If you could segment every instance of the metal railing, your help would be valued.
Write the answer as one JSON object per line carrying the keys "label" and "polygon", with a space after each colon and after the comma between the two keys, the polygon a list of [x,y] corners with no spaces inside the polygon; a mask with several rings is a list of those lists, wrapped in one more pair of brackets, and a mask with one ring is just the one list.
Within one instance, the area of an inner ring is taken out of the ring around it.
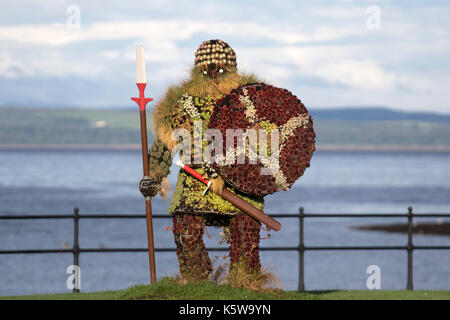
{"label": "metal railing", "polygon": [[[413,290],[413,250],[450,250],[450,246],[417,246],[413,244],[413,217],[430,218],[435,217],[450,218],[450,214],[413,214],[413,207],[408,207],[408,214],[304,214],[304,207],[299,207],[299,214],[271,214],[270,216],[274,218],[299,218],[299,246],[260,247],[259,250],[264,251],[297,251],[299,254],[299,276],[298,291],[305,291],[304,280],[304,273],[305,269],[304,265],[305,251],[351,250],[407,250],[407,290]],[[378,217],[389,218],[407,218],[408,223],[407,244],[403,246],[305,246],[304,239],[304,218],[376,218]],[[18,220],[57,219],[73,219],[73,225],[74,229],[73,238],[73,248],[51,249],[2,250],[0,250],[0,255],[9,254],[38,254],[61,253],[73,253],[73,264],[79,267],[79,254],[89,252],[93,253],[106,252],[147,252],[149,248],[81,248],[79,244],[79,219],[144,219],[147,217],[143,214],[134,215],[126,214],[99,214],[79,215],[79,208],[74,208],[73,214],[61,215],[0,215],[0,220]],[[155,252],[176,252],[176,247],[162,247],[155,248]],[[228,251],[228,247],[208,247],[207,251]],[[170,215],[153,214],[153,219],[171,219]],[[72,292],[80,292],[75,287]]]}

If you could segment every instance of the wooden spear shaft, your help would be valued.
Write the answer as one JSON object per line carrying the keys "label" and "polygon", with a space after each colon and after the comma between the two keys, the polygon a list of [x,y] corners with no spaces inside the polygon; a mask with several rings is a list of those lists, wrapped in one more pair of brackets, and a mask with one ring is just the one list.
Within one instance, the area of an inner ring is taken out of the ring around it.
{"label": "wooden spear shaft", "polygon": [[[149,177],[149,159],[148,140],[147,133],[146,114],[145,107],[147,103],[154,99],[149,98],[145,98],[144,91],[147,83],[137,83],[138,89],[139,87],[140,97],[138,98],[132,98],[140,107],[141,142],[142,150],[143,172],[144,177]],[[152,218],[151,197],[147,196],[145,199],[146,215],[147,233],[149,256],[150,278],[152,284],[156,282],[156,272],[155,261],[154,246],[153,229]]]}
{"label": "wooden spear shaft", "polygon": [[[156,270],[155,263],[154,244],[153,231],[152,216],[151,197],[146,197],[145,200],[146,214],[147,234],[149,254],[150,278],[152,284],[156,283]],[[145,177],[149,177],[148,141],[147,137],[146,114],[145,109],[140,111],[141,134],[142,146],[143,168],[143,173]]]}
{"label": "wooden spear shaft", "polygon": [[[144,177],[149,177],[149,156],[146,117],[146,104],[154,99],[146,98],[144,93],[147,81],[146,77],[145,64],[144,49],[141,45],[136,48],[136,80],[139,91],[139,98],[130,98],[139,105],[140,111],[141,139],[142,152],[143,172]],[[156,272],[155,261],[154,246],[153,229],[152,218],[151,197],[147,196],[145,199],[146,214],[147,234],[149,257],[150,280],[153,285],[156,281]]]}

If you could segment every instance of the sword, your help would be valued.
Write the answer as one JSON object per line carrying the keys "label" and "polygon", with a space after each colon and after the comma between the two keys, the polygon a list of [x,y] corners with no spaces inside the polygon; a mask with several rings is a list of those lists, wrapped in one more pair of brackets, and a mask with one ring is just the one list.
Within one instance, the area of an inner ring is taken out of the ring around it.
{"label": "sword", "polygon": [[[279,231],[282,225],[277,221],[252,205],[228,190],[224,189],[222,193],[216,193],[221,197],[240,209],[253,218],[264,224],[274,230]],[[212,183],[212,181],[206,179],[199,173],[193,169],[186,165],[180,160],[176,161],[176,165],[202,182],[208,186],[203,193],[204,196]]]}

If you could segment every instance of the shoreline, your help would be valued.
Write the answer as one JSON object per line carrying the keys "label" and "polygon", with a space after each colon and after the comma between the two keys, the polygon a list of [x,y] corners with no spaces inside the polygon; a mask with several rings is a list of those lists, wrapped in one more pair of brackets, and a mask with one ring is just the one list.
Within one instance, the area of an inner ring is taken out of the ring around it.
{"label": "shoreline", "polygon": [[[450,222],[446,221],[447,222],[442,221],[438,222],[423,222],[412,225],[412,230],[413,234],[420,235],[429,235],[450,236]],[[390,233],[397,233],[408,234],[408,224],[403,223],[394,223],[396,224],[374,225],[366,225],[354,226],[350,227],[351,229],[365,231],[378,231]]]}
{"label": "shoreline", "polygon": [[[59,150],[76,151],[141,151],[141,144],[0,144],[0,151],[28,150],[45,151]],[[317,151],[341,151],[356,152],[360,151],[369,152],[435,152],[450,153],[450,146],[410,146],[388,145],[331,145],[326,144],[317,146]]]}

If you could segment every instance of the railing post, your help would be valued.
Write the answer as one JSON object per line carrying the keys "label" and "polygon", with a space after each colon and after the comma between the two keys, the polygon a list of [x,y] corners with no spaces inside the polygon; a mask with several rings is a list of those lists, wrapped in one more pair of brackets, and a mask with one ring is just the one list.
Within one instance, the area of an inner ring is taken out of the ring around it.
{"label": "railing post", "polygon": [[[74,222],[74,234],[73,251],[72,249],[73,255],[73,265],[77,267],[79,269],[79,256],[80,252],[79,241],[79,208],[75,207],[74,210],[73,220]],[[75,271],[75,284],[73,289],[73,293],[77,293],[80,292],[78,285],[79,270],[76,270]]]}
{"label": "railing post", "polygon": [[305,249],[304,244],[304,208],[300,206],[299,211],[299,249],[298,247],[299,253],[299,286],[298,290],[300,291],[304,291],[304,253]]}
{"label": "railing post", "polygon": [[407,263],[407,290],[413,290],[413,243],[412,239],[413,235],[412,225],[413,219],[413,209],[410,205],[410,207],[408,207],[408,241],[407,250],[408,254]]}

